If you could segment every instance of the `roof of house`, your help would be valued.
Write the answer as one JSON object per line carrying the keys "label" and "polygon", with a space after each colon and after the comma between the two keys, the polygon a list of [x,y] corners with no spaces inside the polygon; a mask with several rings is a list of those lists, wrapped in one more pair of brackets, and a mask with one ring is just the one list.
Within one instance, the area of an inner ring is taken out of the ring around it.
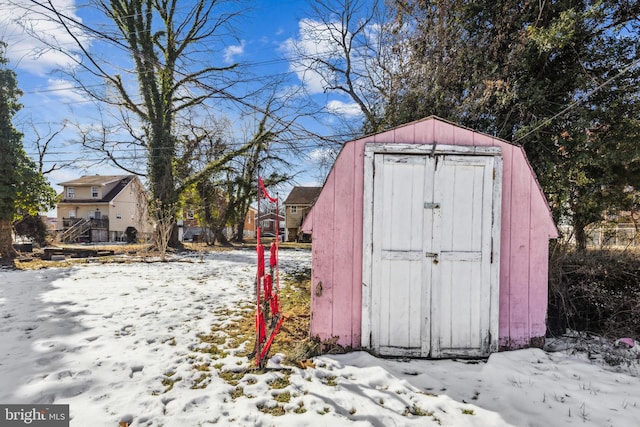
{"label": "roof of house", "polygon": [[302,205],[306,204],[311,205],[315,202],[319,195],[323,187],[293,187],[291,191],[288,196],[284,202],[285,205]]}
{"label": "roof of house", "polygon": [[115,182],[117,181],[116,185],[100,199],[93,199],[64,198],[58,203],[81,203],[85,202],[96,203],[104,203],[112,201],[135,177],[134,175],[108,176],[99,176],[84,176],[78,179],[61,183],[58,185],[71,186],[89,186],[104,185]]}
{"label": "roof of house", "polygon": [[[275,220],[276,216],[275,212],[261,212],[259,216],[259,220]],[[279,219],[279,220],[284,221],[285,217],[285,215],[281,213],[277,215]]]}
{"label": "roof of house", "polygon": [[64,182],[58,183],[58,185],[63,186],[94,186],[99,185],[103,186],[125,178],[132,178],[134,175],[86,175],[76,179]]}

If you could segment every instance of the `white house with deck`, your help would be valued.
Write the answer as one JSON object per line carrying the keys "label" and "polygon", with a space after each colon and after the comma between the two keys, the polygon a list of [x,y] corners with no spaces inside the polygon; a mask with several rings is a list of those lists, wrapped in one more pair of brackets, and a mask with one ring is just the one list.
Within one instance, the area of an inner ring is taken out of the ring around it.
{"label": "white house with deck", "polygon": [[151,235],[153,227],[148,214],[146,192],[139,179],[133,175],[87,175],[76,179],[59,183],[64,188],[57,206],[57,219],[58,229],[61,234],[61,240],[69,242],[91,242],[126,241],[128,237],[127,229],[134,229],[138,239],[143,239]]}

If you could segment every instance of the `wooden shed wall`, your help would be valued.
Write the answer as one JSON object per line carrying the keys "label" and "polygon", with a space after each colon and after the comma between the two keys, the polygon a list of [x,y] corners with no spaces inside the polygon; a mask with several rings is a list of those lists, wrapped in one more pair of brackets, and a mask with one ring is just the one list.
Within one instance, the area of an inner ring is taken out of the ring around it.
{"label": "wooden shed wall", "polygon": [[362,277],[364,146],[367,142],[464,145],[473,146],[499,146],[502,150],[503,164],[499,332],[499,343],[502,348],[521,348],[546,335],[546,325],[548,254],[548,240],[558,235],[544,196],[522,149],[495,138],[433,118],[429,118],[391,130],[347,143],[339,154],[313,210],[313,217],[304,226],[313,230],[312,314],[311,333],[323,339],[338,337],[338,343],[345,346],[359,347],[361,339],[362,295]]}

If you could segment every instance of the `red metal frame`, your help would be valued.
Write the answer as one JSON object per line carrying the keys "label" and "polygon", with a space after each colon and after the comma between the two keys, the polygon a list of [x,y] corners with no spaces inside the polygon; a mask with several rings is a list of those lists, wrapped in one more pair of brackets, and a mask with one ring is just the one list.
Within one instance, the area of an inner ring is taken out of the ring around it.
{"label": "red metal frame", "polygon": [[[279,272],[278,253],[280,238],[279,234],[278,205],[278,197],[271,197],[267,191],[260,176],[258,180],[257,205],[256,243],[257,261],[256,294],[256,365],[262,368],[271,345],[284,320],[281,313],[279,297]],[[271,245],[269,252],[269,270],[265,269],[265,249],[261,241],[260,212],[261,201],[262,197],[276,204],[276,221],[275,240]]]}

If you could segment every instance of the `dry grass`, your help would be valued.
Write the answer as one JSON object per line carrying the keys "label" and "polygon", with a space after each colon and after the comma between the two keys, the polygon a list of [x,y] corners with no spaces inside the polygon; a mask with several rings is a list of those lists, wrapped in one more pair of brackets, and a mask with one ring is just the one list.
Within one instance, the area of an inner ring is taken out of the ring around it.
{"label": "dry grass", "polygon": [[273,406],[261,405],[257,405],[257,407],[261,412],[272,415],[273,416],[281,416],[285,414],[286,412],[283,406],[277,404]]}
{"label": "dry grass", "polygon": [[66,248],[85,249],[92,249],[100,251],[112,251],[116,254],[141,253],[149,253],[153,247],[147,243],[141,243],[139,244],[115,244],[93,245],[85,245],[63,244],[58,244],[54,247]]}
{"label": "dry grass", "polygon": [[53,247],[63,249],[79,249],[94,250],[100,252],[112,251],[113,256],[103,256],[96,258],[69,258],[59,261],[43,260],[42,257],[44,253],[44,249],[34,249],[34,251],[29,253],[23,253],[17,258],[11,261],[13,267],[20,270],[34,270],[50,268],[62,268],[91,263],[112,263],[116,262],[120,263],[140,261],[138,257],[154,257],[158,255],[149,244],[120,244],[90,245],[68,244],[57,244]]}
{"label": "dry grass", "polygon": [[[281,328],[271,347],[270,354],[283,353],[289,363],[296,363],[318,353],[322,345],[309,337],[310,319],[310,271],[302,271],[289,276],[281,276],[280,297],[284,319]],[[93,245],[78,245],[58,244],[60,248],[78,248],[102,251],[113,251],[114,255],[95,258],[69,258],[62,261],[49,261],[41,259],[42,249],[13,260],[14,268],[28,270],[68,267],[92,263],[139,262],[142,257],[154,257],[157,253],[153,251],[151,244]],[[253,349],[255,338],[255,312],[252,305],[246,305],[229,314],[240,314],[241,319],[226,327],[225,334],[220,334],[216,325],[212,326],[212,334],[199,336],[202,342],[208,344],[207,349],[199,350],[220,356],[224,354],[218,346],[237,349],[244,345],[245,350],[237,351],[233,354],[240,357],[249,355]],[[241,247],[255,247],[255,241],[248,241],[244,244],[225,247],[208,245],[204,243],[184,243],[185,250],[196,252],[225,251],[237,249]],[[302,243],[285,242],[280,244],[280,248],[303,248],[311,245]]]}
{"label": "dry grass", "polygon": [[[270,350],[270,354],[281,353],[285,355],[285,360],[289,363],[297,364],[298,362],[311,356],[308,348],[316,346],[309,336],[310,324],[310,278],[297,276],[294,278],[286,276],[281,279],[280,297],[284,319],[280,330],[273,342]],[[239,348],[244,344],[245,350],[235,352],[235,356],[247,356],[254,350],[255,336],[255,311],[253,306],[248,309],[244,309],[241,314],[242,318],[227,327],[225,331],[231,338],[228,344],[230,348]],[[216,326],[211,329],[215,335]]]}
{"label": "dry grass", "polygon": [[302,281],[292,282],[287,282],[287,285],[281,289],[281,297],[282,311],[285,317],[280,332],[276,337],[272,346],[272,353],[284,353],[289,362],[296,362],[309,356],[305,354],[300,354],[300,349],[303,344],[309,342],[310,338],[310,292],[311,284],[309,278]]}
{"label": "dry grass", "polygon": [[[183,244],[186,250],[207,252],[212,251],[226,251],[240,249],[255,248],[256,244],[256,239],[245,239],[244,243],[237,243],[233,242],[228,245],[223,246],[215,245],[211,245],[201,242],[196,243],[190,242],[184,242]],[[282,242],[278,245],[282,249],[311,249],[311,243]],[[262,244],[269,245],[274,240],[273,238],[261,239]]]}
{"label": "dry grass", "polygon": [[275,378],[269,381],[268,382],[269,385],[271,389],[275,389],[278,390],[283,389],[289,386],[290,384],[290,374],[289,372],[285,372],[281,375],[279,375]]}
{"label": "dry grass", "polygon": [[250,312],[246,312],[243,318],[239,322],[235,322],[227,328],[227,332],[232,338],[229,344],[231,348],[239,348],[245,343],[245,351],[236,351],[234,356],[243,357],[248,356],[253,350],[255,338],[255,311]]}
{"label": "dry grass", "polygon": [[246,373],[245,371],[233,371],[225,370],[218,372],[218,376],[224,380],[229,384],[234,387],[238,385],[239,383],[244,377]]}
{"label": "dry grass", "polygon": [[[106,263],[118,262],[119,263],[140,261],[140,256],[144,259],[159,257],[159,253],[152,244],[147,243],[131,244],[118,244],[88,245],[78,244],[56,243],[53,247],[64,249],[89,249],[99,251],[112,251],[115,256],[102,256],[98,258],[68,258],[62,261],[56,261],[42,260],[43,250],[38,248],[29,253],[25,252],[15,259],[0,258],[0,265],[21,270],[33,270],[49,268],[61,268],[95,262]],[[234,243],[227,246],[215,246],[204,243],[183,242],[184,250],[192,252],[218,252],[249,248],[255,248],[256,240],[249,240],[241,244]],[[284,242],[279,245],[283,248],[311,248],[310,244],[306,243]],[[264,240],[265,245],[271,240]],[[123,255],[131,256],[129,259]],[[169,251],[174,250],[169,247]]]}

